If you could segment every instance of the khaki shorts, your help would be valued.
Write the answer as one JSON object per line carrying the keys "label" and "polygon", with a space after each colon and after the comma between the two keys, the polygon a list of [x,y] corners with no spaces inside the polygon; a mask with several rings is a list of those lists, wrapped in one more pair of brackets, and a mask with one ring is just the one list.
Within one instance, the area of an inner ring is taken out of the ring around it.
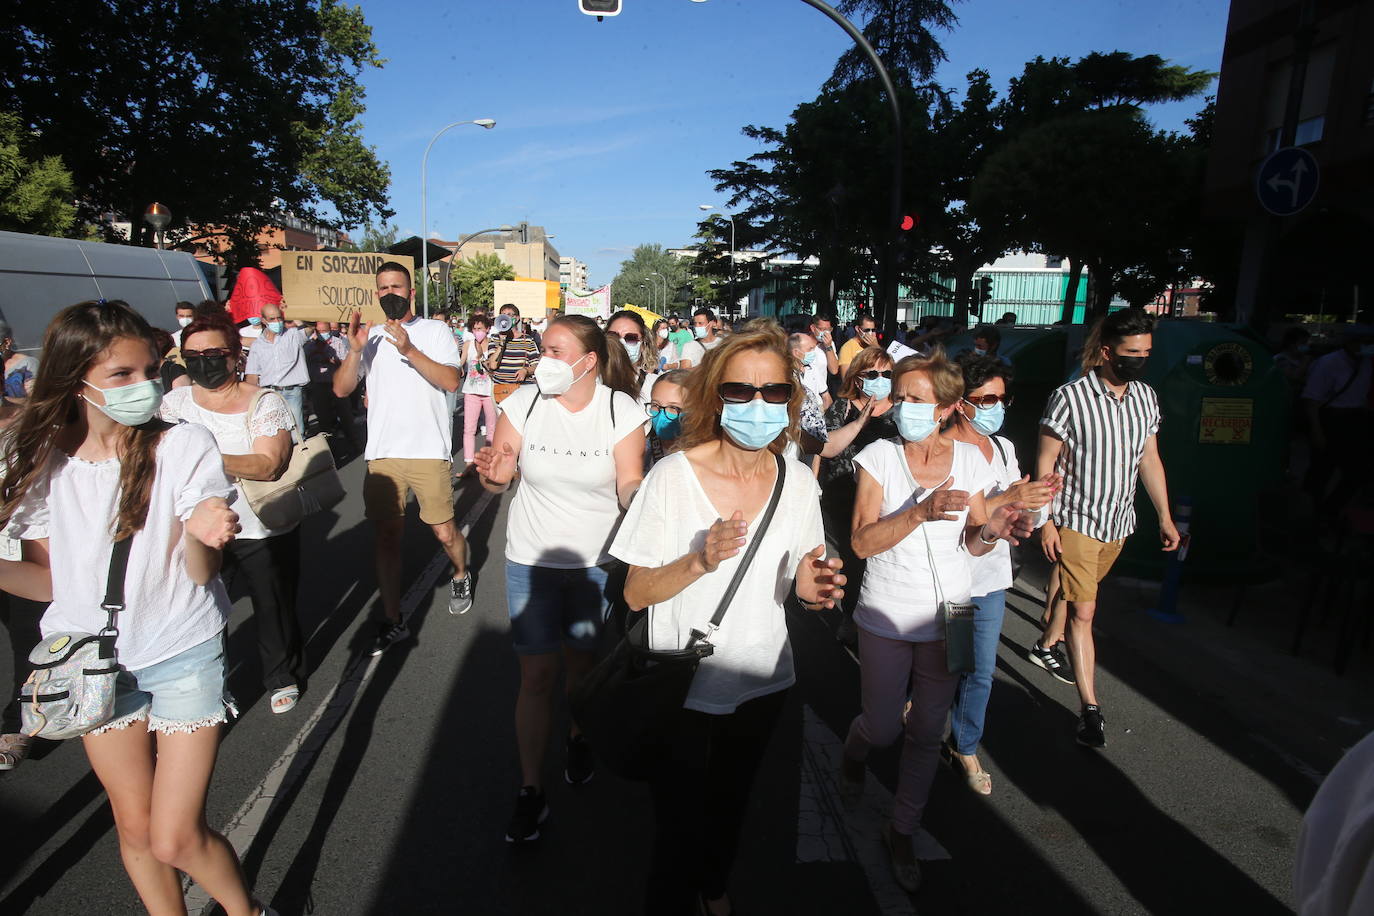
{"label": "khaki shorts", "polygon": [[1067,528],[1059,528],[1062,550],[1060,561],[1061,587],[1064,600],[1080,602],[1096,601],[1098,585],[1107,575],[1123,548],[1124,538],[1109,542],[1103,542]]}
{"label": "khaki shorts", "polygon": [[363,491],[366,518],[373,520],[388,520],[405,517],[407,489],[413,492],[419,505],[421,520],[430,525],[439,525],[454,519],[451,465],[449,461],[437,459],[384,458],[368,461]]}

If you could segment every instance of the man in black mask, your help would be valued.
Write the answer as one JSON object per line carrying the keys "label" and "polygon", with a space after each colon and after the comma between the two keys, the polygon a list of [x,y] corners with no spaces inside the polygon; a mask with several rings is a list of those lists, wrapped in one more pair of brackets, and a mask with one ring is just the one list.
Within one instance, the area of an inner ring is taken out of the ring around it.
{"label": "man in black mask", "polygon": [[339,397],[348,397],[366,376],[368,442],[364,451],[368,468],[364,483],[365,513],[377,527],[376,548],[379,589],[385,616],[373,649],[374,656],[410,635],[407,625],[400,615],[401,542],[408,491],[415,494],[422,521],[429,525],[454,566],[447,610],[460,615],[472,607],[472,580],[467,568],[467,543],[454,522],[451,475],[452,419],[446,395],[459,387],[461,356],[454,336],[446,323],[414,316],[410,271],[400,263],[388,261],[379,266],[376,280],[378,301],[387,321],[360,328],[360,316],[355,311],[348,330],[348,354],[333,376],[333,391]]}
{"label": "man in black mask", "polygon": [[[1138,478],[1142,482],[1158,515],[1160,541],[1164,552],[1176,550],[1181,538],[1172,520],[1164,470],[1156,442],[1161,416],[1157,394],[1142,379],[1152,347],[1153,319],[1141,309],[1126,309],[1100,320],[1084,344],[1082,377],[1057,389],[1050,397],[1041,422],[1037,477],[1056,472],[1064,478],[1040,537],[1047,558],[1059,564],[1062,597],[1067,603],[1067,634],[1072,673],[1059,644],[1065,635],[1065,612],[1053,614],[1040,641],[1028,652],[1029,659],[1063,680],[1075,681],[1083,705],[1076,740],[1090,748],[1105,746],[1104,720],[1095,690],[1095,647],[1092,631],[1099,583],[1107,574],[1135,526],[1134,502]],[[1051,607],[1064,605],[1050,596]]]}

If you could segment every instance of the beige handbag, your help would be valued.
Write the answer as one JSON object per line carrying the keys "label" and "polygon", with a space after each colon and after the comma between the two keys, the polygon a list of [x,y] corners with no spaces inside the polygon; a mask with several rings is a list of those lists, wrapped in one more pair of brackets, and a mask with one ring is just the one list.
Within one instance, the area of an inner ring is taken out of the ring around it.
{"label": "beige handbag", "polygon": [[[303,430],[298,430],[288,466],[276,481],[261,481],[242,479],[238,481],[250,506],[266,528],[273,531],[291,528],[309,515],[332,508],[343,500],[345,492],[337,471],[327,437],[321,433],[306,440]],[[267,388],[255,395],[246,416],[246,422],[250,422]]]}

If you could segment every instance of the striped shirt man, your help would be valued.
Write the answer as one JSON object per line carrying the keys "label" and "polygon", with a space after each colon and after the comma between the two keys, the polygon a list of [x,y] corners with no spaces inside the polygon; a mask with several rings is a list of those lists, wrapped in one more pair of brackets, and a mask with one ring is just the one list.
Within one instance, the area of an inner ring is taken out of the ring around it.
{"label": "striped shirt man", "polygon": [[526,380],[531,379],[539,358],[539,351],[531,337],[517,337],[511,336],[494,342],[488,338],[488,355],[494,350],[501,354],[497,368],[491,370],[491,377],[496,382],[506,384],[518,382],[518,374],[521,369],[527,370]]}
{"label": "striped shirt man", "polygon": [[1124,397],[1116,398],[1095,370],[1053,391],[1040,424],[1064,441],[1054,470],[1064,477],[1063,486],[1054,500],[1050,516],[1054,523],[1105,543],[1122,539],[1134,532],[1136,517],[1134,508],[1138,469],[1148,438],[1158,432],[1162,419],[1157,395],[1151,387],[1140,381],[1127,382]]}

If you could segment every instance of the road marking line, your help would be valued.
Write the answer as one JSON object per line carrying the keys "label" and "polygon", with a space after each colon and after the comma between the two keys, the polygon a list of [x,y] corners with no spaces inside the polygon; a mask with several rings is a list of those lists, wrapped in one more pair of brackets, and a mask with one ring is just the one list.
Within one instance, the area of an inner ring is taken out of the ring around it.
{"label": "road marking line", "polygon": [[1315,785],[1320,786],[1325,777],[1320,771],[1291,754],[1274,742],[1259,734],[1252,733],[1248,736],[1257,743],[1271,751],[1290,767],[1308,779]]}
{"label": "road marking line", "polygon": [[[241,861],[252,846],[261,827],[268,819],[278,796],[287,796],[307,772],[351,709],[354,700],[370,680],[383,656],[360,654],[353,658],[274,763],[269,766],[262,780],[221,832],[226,836]],[[435,581],[451,561],[441,547],[401,598],[401,617],[406,620],[432,591]],[[187,913],[205,915],[217,904],[198,886],[186,877],[183,884]],[[465,538],[495,496],[485,491],[469,511],[460,529]]]}

